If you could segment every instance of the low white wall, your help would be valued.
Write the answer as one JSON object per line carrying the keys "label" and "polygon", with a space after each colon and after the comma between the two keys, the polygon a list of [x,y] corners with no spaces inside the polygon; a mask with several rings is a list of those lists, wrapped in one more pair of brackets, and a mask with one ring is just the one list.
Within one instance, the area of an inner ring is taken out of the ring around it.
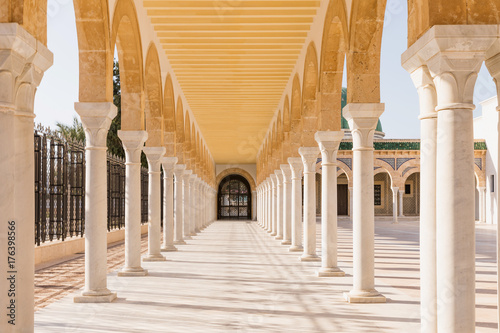
{"label": "low white wall", "polygon": [[[63,241],[57,240],[58,241],[47,242],[35,247],[35,265],[38,265],[57,260],[79,253],[85,252],[85,237],[73,237],[71,238],[67,238]],[[107,241],[108,245],[114,243],[125,240],[125,229],[121,229],[119,230],[115,230],[107,233]],[[141,234],[147,234],[148,230],[148,224],[141,225]]]}

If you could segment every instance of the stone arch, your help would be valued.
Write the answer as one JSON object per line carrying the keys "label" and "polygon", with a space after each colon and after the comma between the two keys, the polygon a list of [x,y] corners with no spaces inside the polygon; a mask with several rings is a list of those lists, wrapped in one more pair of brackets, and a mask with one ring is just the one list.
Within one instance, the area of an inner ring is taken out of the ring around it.
{"label": "stone arch", "polygon": [[164,87],[163,112],[163,124],[164,136],[164,145],[166,149],[166,156],[174,156],[175,152],[175,132],[176,128],[175,119],[175,95],[172,80],[170,74],[166,78]]}
{"label": "stone arch", "polygon": [[23,27],[28,32],[45,46],[47,45],[47,0],[6,0],[1,2],[0,11],[0,23],[17,23]]}
{"label": "stone arch", "polygon": [[162,147],[164,142],[163,133],[164,124],[163,123],[163,104],[161,71],[158,53],[155,45],[151,43],[146,56],[145,73],[145,98],[146,96],[145,111],[146,129],[148,132],[148,140],[146,141],[146,145],[152,147]]}
{"label": "stone arch", "polygon": [[375,169],[373,174],[374,176],[380,173],[385,172],[388,174],[391,182],[391,187],[395,187],[396,182],[399,177],[385,165],[386,163],[384,162],[375,160],[374,167],[377,169]]}
{"label": "stone arch", "polygon": [[185,115],[184,116],[184,161],[187,166],[188,169],[191,169],[191,162],[192,164],[191,155],[191,122],[189,112],[186,111]]}
{"label": "stone arch", "polygon": [[73,0],[74,5],[79,53],[79,102],[113,102],[113,86],[112,82],[113,72],[113,51],[110,40],[110,28],[108,2],[107,0]]}
{"label": "stone arch", "polygon": [[111,45],[116,45],[120,65],[121,101],[121,126],[122,130],[144,130],[145,125],[144,118],[144,110],[143,57],[140,30],[134,3],[130,0],[121,0],[117,2],[113,18]]}
{"label": "stone arch", "polygon": [[348,32],[346,12],[346,5],[344,0],[330,0],[326,15],[321,47],[319,88],[320,92],[319,107],[319,129],[323,131],[339,131],[341,127],[342,84],[345,56],[348,43]]}
{"label": "stone arch", "polygon": [[177,103],[175,119],[176,127],[176,136],[175,134],[176,142],[176,155],[179,164],[185,164],[184,155],[184,113],[182,100],[179,96]]}
{"label": "stone arch", "polygon": [[302,91],[302,120],[303,124],[302,139],[302,144],[307,147],[317,146],[314,136],[318,129],[317,99],[316,101],[318,86],[318,60],[316,49],[314,42],[311,42],[308,47],[304,65],[304,71]]}
{"label": "stone arch", "polygon": [[380,103],[380,59],[381,47],[386,0],[354,0],[351,8],[350,27],[349,50],[347,54],[347,103]]}
{"label": "stone arch", "polygon": [[219,186],[220,182],[226,177],[230,175],[235,174],[239,175],[243,177],[247,180],[250,185],[252,193],[256,191],[256,187],[255,180],[251,174],[244,170],[240,168],[231,168],[229,169],[224,170],[217,175],[216,180],[216,185]]}
{"label": "stone arch", "polygon": [[277,167],[279,168],[279,165],[283,159],[283,148],[282,150],[283,144],[284,135],[283,131],[282,112],[283,111],[279,110],[276,122],[277,126],[276,132],[277,134],[277,141],[278,159],[278,163]]}
{"label": "stone arch", "polygon": [[290,142],[291,120],[290,107],[289,98],[287,94],[284,100],[282,118],[283,126],[282,128],[283,132],[283,136],[282,153],[283,163],[287,163],[287,158],[291,156]]}
{"label": "stone arch", "polygon": [[342,162],[337,160],[337,166],[339,169],[337,172],[337,176],[338,178],[341,174],[345,174],[348,180],[349,187],[352,187],[353,183],[352,182],[352,172],[347,165]]}
{"label": "stone arch", "polygon": [[477,183],[477,187],[486,187],[486,180],[484,176],[481,175],[484,175],[484,171],[482,171],[475,163],[474,165],[474,173]]}
{"label": "stone arch", "polygon": [[460,1],[438,0],[421,0],[417,1],[408,1],[408,46],[412,45],[415,41],[419,38],[431,27],[435,25],[495,24],[500,24],[500,6],[498,1]]}
{"label": "stone arch", "polygon": [[290,147],[290,157],[299,157],[298,150],[301,146],[302,140],[302,117],[301,110],[302,100],[301,102],[302,97],[300,81],[297,73],[293,80],[291,98],[291,108],[290,106],[291,123],[290,140],[291,138]]}

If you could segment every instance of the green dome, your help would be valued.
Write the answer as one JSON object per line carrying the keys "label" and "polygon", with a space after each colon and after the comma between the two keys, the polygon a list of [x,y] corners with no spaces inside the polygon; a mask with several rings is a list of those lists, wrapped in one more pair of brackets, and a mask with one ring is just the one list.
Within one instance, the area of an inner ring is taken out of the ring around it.
{"label": "green dome", "polygon": [[[347,103],[347,88],[343,87],[342,89],[341,102],[341,109],[342,107],[341,116],[341,129],[345,129],[350,130],[348,122],[344,117],[343,114],[343,110]],[[382,126],[380,121],[379,119],[376,129],[377,132],[383,132]]]}

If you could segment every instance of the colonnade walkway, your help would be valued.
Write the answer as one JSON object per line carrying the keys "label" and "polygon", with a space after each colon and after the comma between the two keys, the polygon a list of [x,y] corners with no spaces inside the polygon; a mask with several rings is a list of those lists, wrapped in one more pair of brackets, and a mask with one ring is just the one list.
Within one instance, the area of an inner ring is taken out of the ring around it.
{"label": "colonnade walkway", "polygon": [[[61,299],[35,313],[35,332],[295,332],[418,332],[420,328],[419,293],[419,279],[418,220],[405,220],[393,226],[389,219],[377,219],[375,234],[375,266],[376,289],[387,297],[386,304],[347,304],[341,294],[352,287],[352,231],[349,220],[339,220],[339,265],[346,273],[346,277],[320,278],[315,276],[320,262],[299,262],[297,253],[291,253],[278,241],[269,236],[255,221],[216,221],[186,245],[179,246],[179,251],[167,253],[167,262],[144,262],[142,266],[150,271],[147,277],[117,277],[115,271],[108,276],[109,289],[118,292],[118,298],[114,303],[96,304],[73,303],[72,299],[78,292]],[[476,332],[496,332],[496,267],[495,226],[476,226],[477,243],[476,268]],[[318,243],[320,247],[320,235],[318,231]]]}

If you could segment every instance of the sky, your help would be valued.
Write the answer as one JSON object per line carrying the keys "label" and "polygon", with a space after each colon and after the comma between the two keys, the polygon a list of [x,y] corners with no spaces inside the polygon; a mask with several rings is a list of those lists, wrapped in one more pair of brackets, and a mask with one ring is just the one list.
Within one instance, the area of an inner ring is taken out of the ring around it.
{"label": "sky", "polygon": [[[71,124],[73,117],[77,115],[74,109],[74,102],[78,101],[78,48],[74,10],[72,0],[48,0],[48,48],[54,53],[54,65],[47,71],[37,92],[35,102],[36,123],[54,128],[57,122]],[[420,137],[419,110],[418,95],[409,75],[401,66],[401,54],[407,49],[407,0],[388,0],[387,4],[381,54],[381,102],[385,104],[385,111],[381,118],[382,125],[387,138],[396,139],[412,139]],[[474,116],[480,115],[480,109],[479,102],[496,95],[496,88],[487,70],[483,65],[476,83],[474,101],[477,107]]]}

